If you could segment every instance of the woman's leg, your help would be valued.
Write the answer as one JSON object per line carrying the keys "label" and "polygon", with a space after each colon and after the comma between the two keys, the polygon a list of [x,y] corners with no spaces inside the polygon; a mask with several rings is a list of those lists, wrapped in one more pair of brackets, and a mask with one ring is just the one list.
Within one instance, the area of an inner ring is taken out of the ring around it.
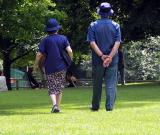
{"label": "woman's leg", "polygon": [[52,102],[53,106],[57,104],[56,99],[56,95],[54,94],[50,94],[50,95]]}
{"label": "woman's leg", "polygon": [[56,96],[56,105],[57,105],[59,110],[60,110],[60,106],[62,95],[62,93],[58,94]]}
{"label": "woman's leg", "polygon": [[58,95],[52,94],[50,96],[52,100],[53,107],[52,108],[51,113],[58,113],[60,110],[58,104],[60,104],[60,99],[61,99],[59,95],[61,94]]}

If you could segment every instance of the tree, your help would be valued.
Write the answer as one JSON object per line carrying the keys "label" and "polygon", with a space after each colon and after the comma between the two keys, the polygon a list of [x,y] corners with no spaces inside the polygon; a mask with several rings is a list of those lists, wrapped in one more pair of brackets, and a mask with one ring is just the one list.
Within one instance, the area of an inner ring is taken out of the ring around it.
{"label": "tree", "polygon": [[0,11],[1,9],[0,16],[0,28],[1,26],[0,33],[0,50],[2,54],[4,74],[6,77],[8,89],[11,90],[10,77],[10,70],[11,64],[15,62],[15,61],[28,54],[28,53],[36,48],[37,44],[42,36],[44,36],[44,28],[45,20],[50,17],[57,17],[57,19],[61,19],[64,14],[63,12],[59,12],[55,7],[55,6],[56,5],[49,0],[14,0],[10,1],[1,1],[0,6],[1,6]]}
{"label": "tree", "polygon": [[69,20],[64,20],[65,22],[63,26],[65,27],[65,31],[63,31],[67,36],[69,39],[71,43],[71,45],[74,51],[74,62],[75,60],[77,64],[78,63],[83,59],[82,54],[88,53],[89,47],[86,42],[86,40],[87,30],[90,23],[94,18],[90,9],[89,2],[88,0],[57,0],[57,7],[58,9],[63,11],[67,14],[68,18],[67,19]]}
{"label": "tree", "polygon": [[[120,23],[122,30],[123,39],[126,41],[135,40],[140,40],[145,38],[149,36],[156,36],[160,34],[160,18],[159,14],[160,10],[159,8],[160,6],[160,2],[157,0],[109,0],[106,2],[108,2],[112,5],[114,12],[115,12],[113,17],[114,19],[115,20]],[[90,8],[93,12],[94,11],[96,6],[99,6],[100,3],[105,1],[101,0],[90,0]]]}
{"label": "tree", "polygon": [[128,20],[127,18],[124,22],[124,26],[123,29],[125,34],[124,35],[127,40],[138,40],[143,39],[150,36],[156,36],[160,34],[160,18],[159,14],[160,10],[159,8],[160,6],[160,2],[157,0],[132,0],[132,2],[128,5],[130,5],[128,9]]}

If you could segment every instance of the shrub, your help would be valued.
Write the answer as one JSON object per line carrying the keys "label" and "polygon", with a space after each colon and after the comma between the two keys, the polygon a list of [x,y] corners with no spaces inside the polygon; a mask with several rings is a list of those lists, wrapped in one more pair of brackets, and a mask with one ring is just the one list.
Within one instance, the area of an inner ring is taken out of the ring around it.
{"label": "shrub", "polygon": [[124,44],[124,53],[126,69],[126,79],[131,80],[158,80],[160,76],[160,36],[156,36],[158,37],[150,37],[145,40],[137,41],[133,42],[133,41]]}

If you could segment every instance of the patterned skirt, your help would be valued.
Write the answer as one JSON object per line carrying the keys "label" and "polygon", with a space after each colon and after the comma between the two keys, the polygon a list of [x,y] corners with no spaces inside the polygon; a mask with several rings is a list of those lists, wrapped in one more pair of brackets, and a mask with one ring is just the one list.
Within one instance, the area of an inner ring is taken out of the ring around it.
{"label": "patterned skirt", "polygon": [[48,93],[49,95],[54,94],[56,95],[62,93],[62,89],[65,87],[66,79],[65,81],[66,70],[61,70],[63,71],[52,73],[54,74],[46,75],[46,77],[48,85]]}

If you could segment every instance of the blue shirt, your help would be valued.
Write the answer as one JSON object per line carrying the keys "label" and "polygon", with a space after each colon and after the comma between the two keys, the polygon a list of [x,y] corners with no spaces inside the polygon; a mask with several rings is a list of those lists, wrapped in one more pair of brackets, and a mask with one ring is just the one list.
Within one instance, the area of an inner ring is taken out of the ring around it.
{"label": "blue shirt", "polygon": [[62,57],[60,52],[59,49],[66,49],[66,47],[70,45],[66,37],[62,35],[56,34],[51,34],[53,35],[49,35],[43,39],[42,40],[39,45],[39,47],[38,51],[45,55],[46,56],[44,65],[46,74],[50,74],[61,71],[66,68],[66,64],[64,62],[63,57]]}
{"label": "blue shirt", "polygon": [[[101,19],[91,23],[88,29],[87,40],[87,41],[92,42],[90,41],[95,41],[97,45],[102,52],[104,54],[108,55],[111,51],[116,41],[122,42],[121,41],[121,35],[120,28],[119,24],[107,18],[103,18]],[[93,50],[92,53],[92,63],[93,65],[102,64],[102,61]],[[113,57],[111,65],[117,64],[118,62],[118,54],[114,54],[116,55]]]}

